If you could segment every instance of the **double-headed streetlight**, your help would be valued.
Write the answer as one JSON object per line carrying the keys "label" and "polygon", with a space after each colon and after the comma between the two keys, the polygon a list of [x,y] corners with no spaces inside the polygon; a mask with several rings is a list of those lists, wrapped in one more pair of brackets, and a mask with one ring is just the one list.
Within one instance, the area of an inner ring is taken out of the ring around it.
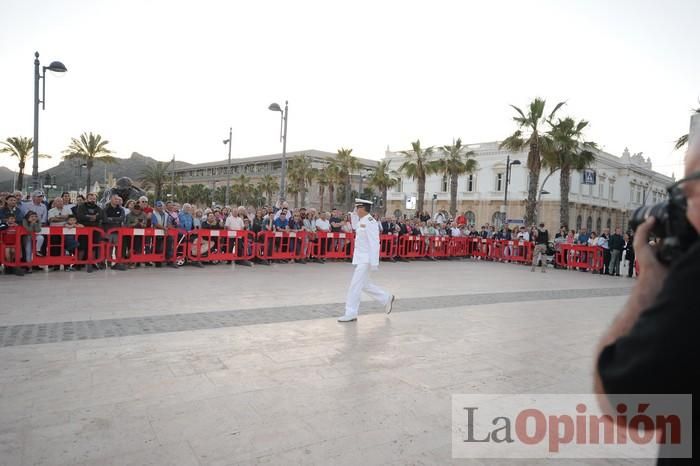
{"label": "double-headed streetlight", "polygon": [[229,135],[228,139],[223,140],[224,145],[228,144],[228,156],[226,185],[225,200],[225,206],[229,206],[230,192],[231,170],[231,153],[232,131],[232,127],[230,127]]}
{"label": "double-headed streetlight", "polygon": [[503,226],[506,226],[507,216],[508,190],[508,187],[510,182],[511,176],[510,174],[512,165],[520,165],[521,163],[518,159],[511,161],[508,154],[506,165],[506,175],[504,193],[504,203],[503,222]]}
{"label": "double-headed streetlight", "polygon": [[280,191],[279,195],[280,203],[285,199],[286,187],[285,183],[286,177],[286,156],[287,134],[288,106],[288,101],[285,101],[285,107],[283,111],[278,103],[271,103],[268,108],[269,110],[279,112],[281,113],[281,123],[280,138],[283,145],[281,168]]}
{"label": "double-headed streetlight", "polygon": [[[39,157],[39,103],[45,110],[45,80],[46,70],[60,73],[68,71],[65,65],[59,61],[52,61],[48,67],[44,66],[40,74],[40,68],[39,53],[35,51],[34,70],[34,126],[33,149],[32,184],[33,191],[38,189],[40,184],[39,177],[38,161]],[[39,80],[43,80],[41,100],[39,94]]]}

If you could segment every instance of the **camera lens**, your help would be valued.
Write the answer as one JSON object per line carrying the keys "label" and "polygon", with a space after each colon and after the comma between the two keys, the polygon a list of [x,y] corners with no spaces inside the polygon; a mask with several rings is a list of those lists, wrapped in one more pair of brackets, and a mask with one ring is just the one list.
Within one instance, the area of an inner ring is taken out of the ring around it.
{"label": "camera lens", "polygon": [[652,230],[652,234],[658,237],[664,237],[666,230],[665,225],[668,221],[669,217],[669,206],[668,201],[663,201],[663,202],[647,206],[643,206],[634,211],[629,222],[629,228],[634,232],[649,217],[654,217],[656,220]]}

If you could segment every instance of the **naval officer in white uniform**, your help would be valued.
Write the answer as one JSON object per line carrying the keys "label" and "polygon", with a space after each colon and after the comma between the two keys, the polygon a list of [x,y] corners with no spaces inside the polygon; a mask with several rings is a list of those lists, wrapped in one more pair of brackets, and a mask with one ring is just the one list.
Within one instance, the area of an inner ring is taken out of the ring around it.
{"label": "naval officer in white uniform", "polygon": [[353,260],[352,262],[355,268],[346,300],[345,314],[337,320],[341,322],[351,322],[357,320],[361,295],[363,291],[385,306],[385,310],[388,315],[391,311],[395,297],[374,284],[370,282],[370,270],[376,271],[379,265],[380,243],[380,228],[378,222],[369,214],[372,204],[371,200],[355,199],[356,208],[351,216],[353,229],[355,230],[355,238]]}

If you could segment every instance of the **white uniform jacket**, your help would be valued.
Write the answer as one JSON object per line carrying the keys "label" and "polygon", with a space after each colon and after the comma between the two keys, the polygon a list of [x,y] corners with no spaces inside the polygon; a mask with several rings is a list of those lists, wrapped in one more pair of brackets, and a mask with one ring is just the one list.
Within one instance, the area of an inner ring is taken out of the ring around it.
{"label": "white uniform jacket", "polygon": [[364,264],[369,264],[373,267],[378,267],[379,263],[380,245],[380,235],[378,222],[369,214],[360,219],[354,212],[351,217],[353,228],[356,234],[355,239],[353,259],[353,265]]}

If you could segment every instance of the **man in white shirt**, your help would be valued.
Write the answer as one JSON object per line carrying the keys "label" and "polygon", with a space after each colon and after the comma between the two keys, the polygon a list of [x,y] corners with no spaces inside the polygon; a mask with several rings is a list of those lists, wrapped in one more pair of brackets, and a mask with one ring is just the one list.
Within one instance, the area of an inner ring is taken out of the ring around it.
{"label": "man in white shirt", "polygon": [[526,241],[530,241],[530,237],[529,232],[525,229],[526,228],[521,226],[519,231],[517,235],[517,239],[520,240]]}
{"label": "man in white shirt", "polygon": [[57,197],[53,202],[53,206],[48,212],[48,218],[49,226],[61,226],[65,225],[68,216],[72,214],[72,211],[70,207],[65,205],[62,197]]}
{"label": "man in white shirt", "polygon": [[[231,231],[241,231],[245,230],[245,224],[244,220],[247,216],[247,212],[244,206],[240,206],[237,210],[233,210],[225,221],[225,229]],[[229,252],[233,251],[234,246],[236,246],[236,255],[239,256],[244,255],[244,239],[242,237],[238,239],[229,238]],[[252,266],[251,261],[240,259],[235,261],[238,265]]]}
{"label": "man in white shirt", "polygon": [[374,284],[370,282],[370,269],[374,271],[378,270],[380,248],[379,229],[378,222],[369,214],[372,204],[371,200],[355,199],[356,207],[351,217],[355,236],[354,253],[352,262],[355,268],[347,296],[345,314],[337,320],[341,322],[349,322],[356,321],[358,315],[361,295],[363,291],[371,297],[384,305],[386,314],[391,313],[395,297]]}

